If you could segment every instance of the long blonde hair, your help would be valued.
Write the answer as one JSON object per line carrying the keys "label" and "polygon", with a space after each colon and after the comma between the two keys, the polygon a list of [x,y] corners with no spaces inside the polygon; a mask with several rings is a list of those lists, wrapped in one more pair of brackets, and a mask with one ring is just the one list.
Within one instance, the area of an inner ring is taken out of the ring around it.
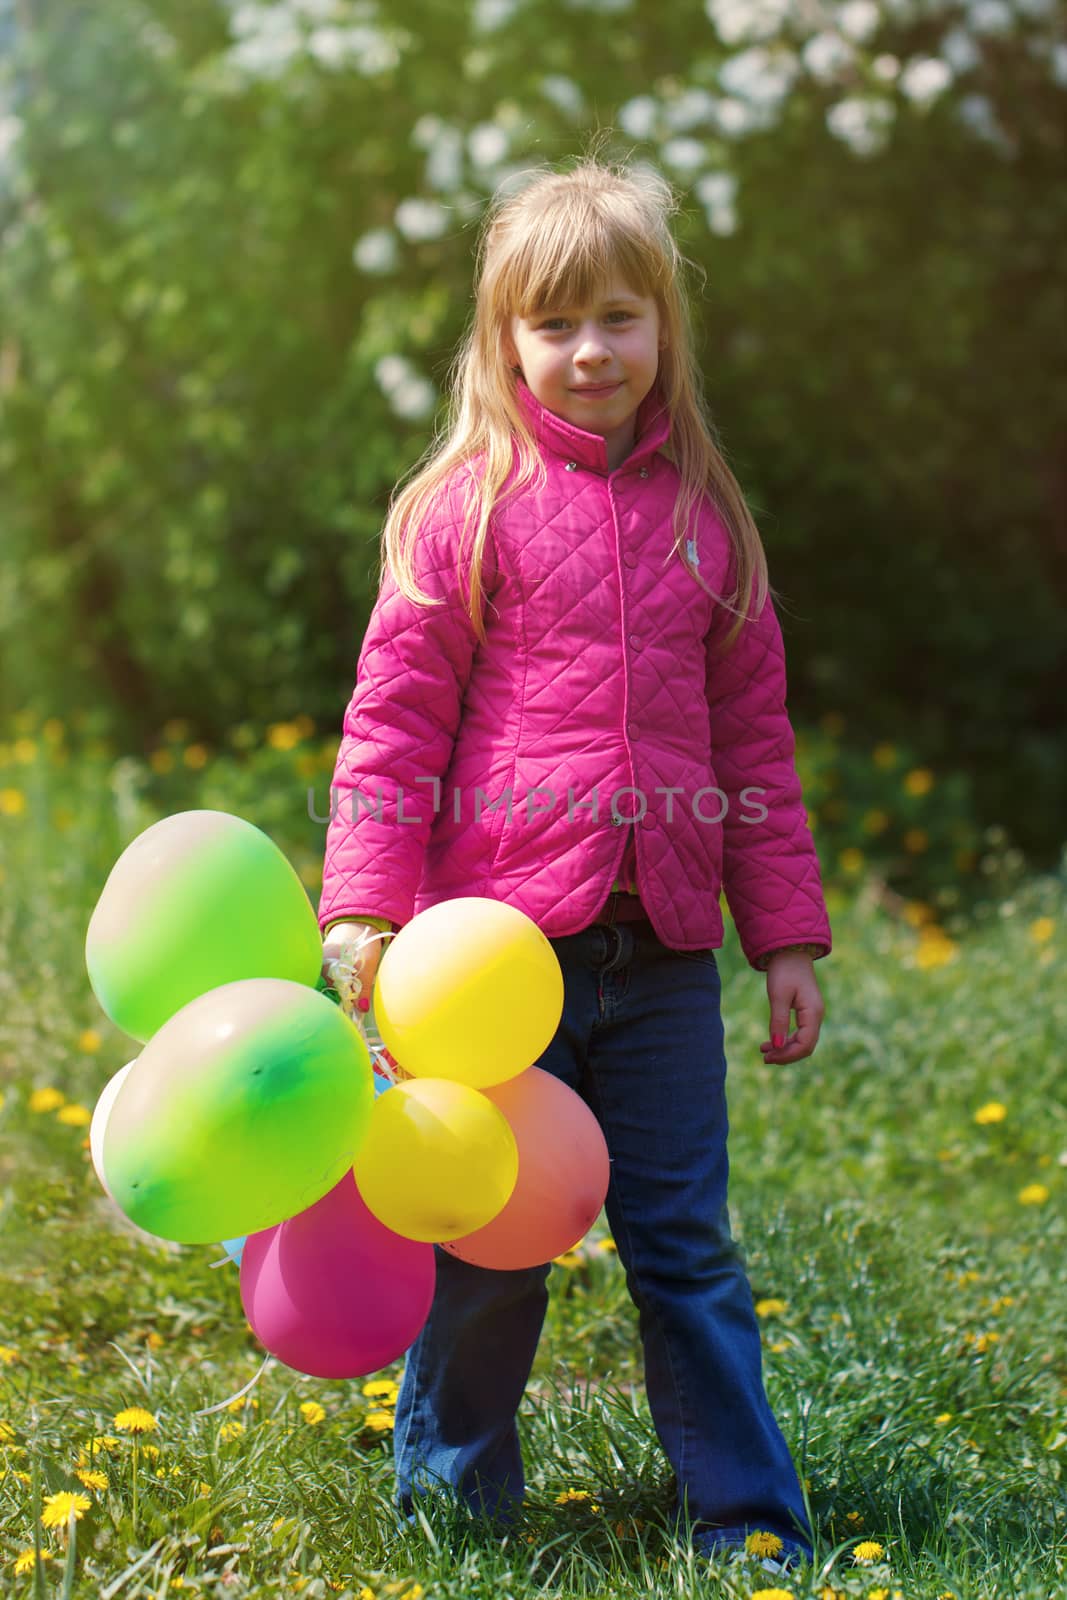
{"label": "long blonde hair", "polygon": [[446,480],[457,475],[464,492],[464,517],[456,579],[462,584],[464,557],[469,554],[465,601],[478,638],[484,641],[482,563],[493,508],[519,453],[518,471],[509,493],[548,477],[504,351],[512,315],[528,317],[548,305],[589,303],[615,271],[639,294],[656,299],[662,348],[657,381],[671,417],[671,433],[662,451],[677,467],[681,483],[673,511],[673,550],[701,585],[711,593],[685,548],[692,506],[707,492],[728,531],[736,559],[736,584],[731,596],[713,596],[736,616],[723,646],[731,646],[747,617],[741,597],[750,595],[755,580],[755,615],[760,614],[770,588],[762,540],[737,481],[720,451],[704,401],[683,277],[685,264],[668,224],[678,205],[668,180],[646,166],[634,172],[624,164],[607,166],[590,154],[565,173],[543,164],[516,192],[496,196],[487,211],[478,253],[473,320],[451,365],[446,421],[412,471],[415,475],[391,496],[383,536],[386,566],[405,596],[421,604],[444,604],[421,591],[415,574],[415,541]]}

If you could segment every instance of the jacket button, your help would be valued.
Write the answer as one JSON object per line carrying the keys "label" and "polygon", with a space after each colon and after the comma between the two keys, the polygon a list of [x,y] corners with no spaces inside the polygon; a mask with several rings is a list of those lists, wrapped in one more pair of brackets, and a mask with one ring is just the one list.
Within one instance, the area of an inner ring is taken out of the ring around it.
{"label": "jacket button", "polygon": [[649,478],[649,469],[643,466],[639,470],[639,476],[644,479]]}
{"label": "jacket button", "polygon": [[622,826],[626,820],[622,817],[617,815],[612,815],[612,826]]}
{"label": "jacket button", "polygon": [[642,826],[647,829],[654,828],[657,824],[657,816],[651,812],[647,812],[642,819]]}
{"label": "jacket button", "polygon": [[627,724],[627,733],[630,738],[636,740],[640,734],[640,729],[638,724],[631,722]]}
{"label": "jacket button", "polygon": [[641,650],[643,641],[638,635],[632,634],[629,637],[629,642],[632,648],[636,650]]}
{"label": "jacket button", "polygon": [[573,471],[577,470],[577,461],[567,461],[564,469],[568,471]]}
{"label": "jacket button", "polygon": [[626,551],[623,556],[623,561],[626,566],[631,569],[636,567],[638,563],[638,558],[632,551]]}

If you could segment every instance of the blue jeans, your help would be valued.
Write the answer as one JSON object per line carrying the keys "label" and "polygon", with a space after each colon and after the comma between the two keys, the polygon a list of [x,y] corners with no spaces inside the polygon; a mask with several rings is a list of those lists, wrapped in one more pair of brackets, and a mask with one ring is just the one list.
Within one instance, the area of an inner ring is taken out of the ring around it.
{"label": "blue jeans", "polygon": [[[679,1518],[688,1512],[694,1544],[706,1550],[739,1545],[756,1528],[779,1534],[788,1553],[810,1554],[810,1531],[796,1472],[763,1390],[759,1330],[747,1277],[731,1235],[727,1204],[727,1115],[720,978],[713,950],[678,952],[662,945],[648,922],[596,923],[579,933],[550,940],[564,972],[565,998],[560,1026],[537,1066],[561,1078],[588,1103],[603,1129],[612,1163],[605,1209],[638,1318],[649,1407],[659,1439],[676,1476]],[[533,1363],[547,1306],[550,1263],[510,1272],[476,1267],[435,1246],[437,1278],[430,1316],[409,1351],[396,1406],[394,1441],[398,1509],[412,1521],[413,1493],[443,1486],[463,1497],[472,1511],[511,1526],[522,1502],[526,1480],[515,1418]]]}

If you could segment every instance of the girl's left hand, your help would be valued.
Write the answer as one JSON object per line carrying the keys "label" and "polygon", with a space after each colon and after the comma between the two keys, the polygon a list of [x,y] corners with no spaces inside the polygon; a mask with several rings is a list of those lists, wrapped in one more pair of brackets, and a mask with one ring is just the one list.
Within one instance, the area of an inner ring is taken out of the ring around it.
{"label": "girl's left hand", "polygon": [[[817,1043],[825,1010],[814,968],[813,957],[802,953],[785,951],[772,955],[766,972],[770,1014],[771,1039],[761,1044],[765,1063],[788,1064],[811,1055]],[[789,1032],[790,1013],[796,1012],[797,1026],[796,1031]]]}

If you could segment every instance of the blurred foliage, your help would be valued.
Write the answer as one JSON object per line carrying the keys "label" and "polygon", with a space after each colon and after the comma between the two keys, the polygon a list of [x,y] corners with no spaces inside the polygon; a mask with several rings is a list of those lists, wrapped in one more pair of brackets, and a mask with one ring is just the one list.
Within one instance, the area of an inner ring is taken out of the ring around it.
{"label": "blurred foliage", "polygon": [[[165,722],[186,718],[194,743],[222,745],[230,728],[308,717],[337,736],[378,574],[378,537],[390,491],[426,446],[451,356],[470,314],[475,232],[488,196],[529,164],[573,157],[598,127],[618,130],[607,155],[651,159],[680,186],[679,243],[705,274],[694,311],[708,393],[724,447],[764,533],[790,659],[790,710],[799,726],[830,711],[842,728],[841,770],[864,768],[875,744],[897,745],[906,764],[962,775],[928,797],[928,851],[893,843],[903,879],[946,851],[982,848],[951,829],[1002,820],[1038,860],[1056,855],[1067,793],[1062,728],[1067,550],[1064,522],[1064,109],[1067,57],[1058,10],[1040,0],[998,6],[893,0],[821,10],[720,0],[570,0],[570,4],[341,0],[109,0],[84,8],[35,0],[0,35],[0,714],[100,711],[117,746],[146,758]],[[845,848],[870,849],[861,814],[831,820]],[[860,780],[865,812],[885,805],[876,781]]]}

